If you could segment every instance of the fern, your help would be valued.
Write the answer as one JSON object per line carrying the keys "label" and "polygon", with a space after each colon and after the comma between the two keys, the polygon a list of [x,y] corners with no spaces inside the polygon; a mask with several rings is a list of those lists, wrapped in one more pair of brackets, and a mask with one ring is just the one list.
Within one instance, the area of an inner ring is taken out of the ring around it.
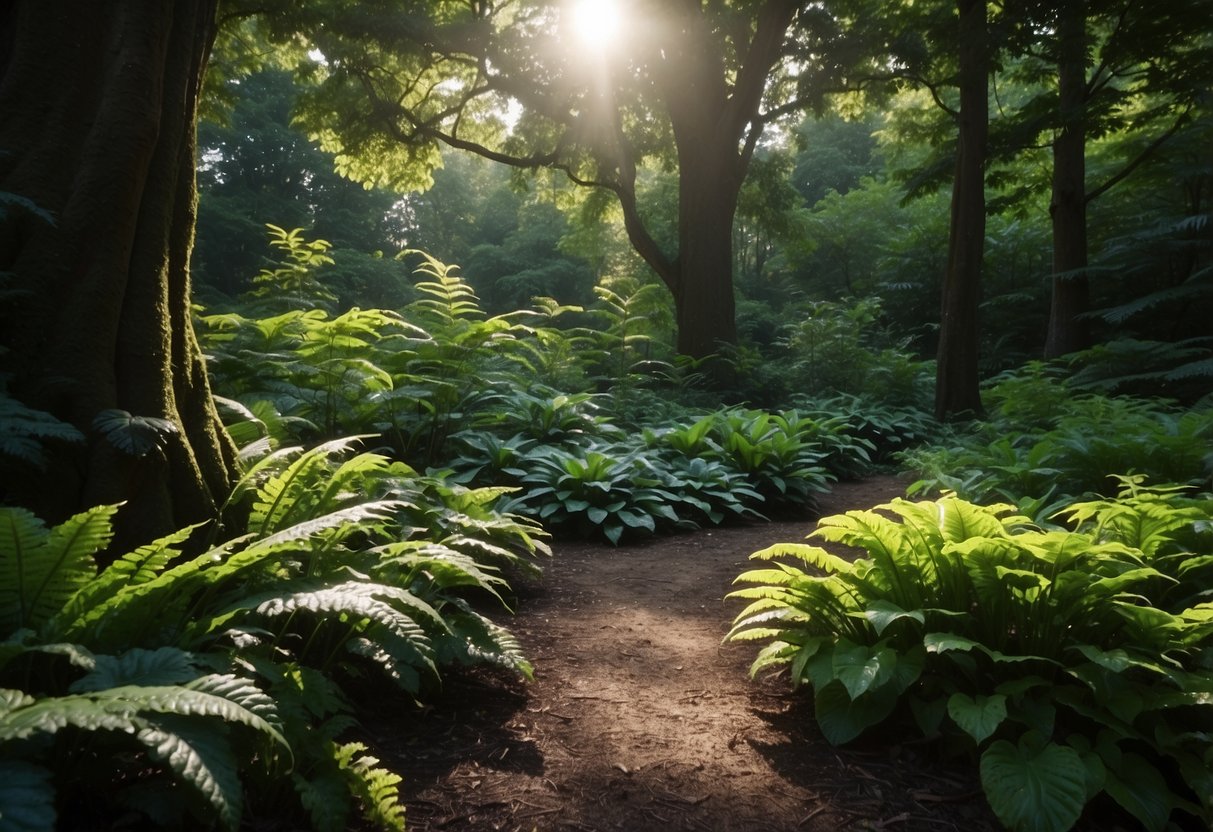
{"label": "fern", "polygon": [[181,554],[180,545],[190,538],[199,524],[181,529],[120,557],[75,592],[43,627],[43,636],[51,640],[65,638],[68,632],[79,633],[88,621],[99,621],[105,614],[97,610],[110,599],[131,588],[151,582],[163,571],[167,564]]}
{"label": "fern", "polygon": [[367,748],[359,743],[348,743],[338,747],[336,756],[352,793],[359,798],[363,817],[378,828],[401,831],[405,830],[405,810],[400,800],[398,785],[402,780],[399,776],[378,766],[379,760],[363,753]]}
{"label": "fern", "polygon": [[95,576],[96,568],[93,557],[113,539],[110,519],[117,510],[117,506],[99,506],[76,515],[50,530],[30,512],[19,508],[0,508],[0,628],[7,632],[24,627],[38,627],[54,616],[79,588]]}
{"label": "fern", "polygon": [[231,745],[226,735],[205,724],[212,719],[235,725],[242,725],[286,748],[286,741],[267,717],[276,718],[272,702],[248,680],[217,675],[194,680],[185,685],[157,686],[131,685],[38,700],[25,696],[6,696],[7,706],[0,716],[0,741],[22,740],[37,736],[50,736],[69,728],[90,732],[110,732],[130,736],[145,748],[151,759],[163,763],[179,782],[201,794],[225,829],[236,829],[241,818],[242,790]]}
{"label": "fern", "polygon": [[140,728],[136,734],[136,739],[147,748],[150,758],[165,765],[179,781],[190,785],[209,803],[223,828],[237,829],[243,813],[243,797],[236,759],[226,739],[209,727],[198,726],[188,719],[162,716],[153,724]]}
{"label": "fern", "polygon": [[[1123,477],[1120,497],[1074,505],[1065,512],[1080,530],[1038,529],[1008,506],[981,507],[953,497],[913,504],[900,499],[875,510],[822,519],[814,536],[860,548],[864,555],[851,563],[816,546],[781,544],[752,555],[768,564],[741,574],[732,596],[747,601],[727,639],[765,642],[750,672],[787,666],[793,685],[811,684],[818,725],[832,743],[847,742],[887,720],[904,701],[924,734],[967,743],[981,754],[983,787],[998,816],[1018,829],[1033,828],[1028,816],[1044,810],[1077,770],[1080,789],[1071,813],[1076,818],[1086,800],[1104,790],[1142,824],[1160,829],[1177,806],[1206,822],[1213,814],[1207,769],[1209,737],[1189,731],[1192,720],[1207,721],[1212,680],[1204,654],[1213,642],[1213,604],[1187,589],[1164,608],[1175,586],[1213,564],[1206,527],[1213,508],[1208,498],[1188,499],[1175,487],[1146,488],[1137,477]],[[1027,798],[1020,784],[1039,782]],[[798,565],[774,559],[796,557]]]}
{"label": "fern", "polygon": [[132,649],[118,656],[96,655],[91,672],[72,683],[69,690],[74,693],[93,692],[130,685],[149,686],[182,684],[199,677],[199,667],[195,658],[182,650],[170,647],[162,647],[155,650]]}
{"label": "fern", "polygon": [[0,454],[20,459],[39,467],[45,465],[44,441],[49,440],[75,444],[83,442],[84,436],[74,427],[45,412],[31,408],[9,395],[0,379]]}

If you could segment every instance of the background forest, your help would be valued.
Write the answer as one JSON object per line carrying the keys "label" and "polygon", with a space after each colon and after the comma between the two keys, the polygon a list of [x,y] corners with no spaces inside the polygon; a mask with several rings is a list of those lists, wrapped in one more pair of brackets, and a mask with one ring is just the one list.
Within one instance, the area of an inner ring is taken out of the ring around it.
{"label": "background forest", "polygon": [[[754,673],[775,668],[811,691],[822,735],[840,745],[881,726],[972,761],[994,815],[1008,828],[1062,830],[1109,819],[1150,829],[1209,828],[1213,812],[1213,114],[1213,14],[1205,2],[959,3],[365,3],[196,3],[156,14],[102,2],[71,25],[106,35],[51,71],[40,62],[57,24],[29,2],[1,8],[0,127],[0,625],[0,830],[113,828],[405,828],[399,781],[356,736],[360,697],[386,684],[410,708],[442,696],[442,675],[471,664],[529,678],[533,668],[504,622],[519,578],[538,574],[552,538],[610,542],[808,513],[833,482],[894,470],[910,476],[909,500],[823,519],[818,537],[856,549],[854,563],[805,543],[763,550],[733,596],[746,602],[728,638],[760,642]],[[164,99],[151,108],[116,67],[143,67]]]}

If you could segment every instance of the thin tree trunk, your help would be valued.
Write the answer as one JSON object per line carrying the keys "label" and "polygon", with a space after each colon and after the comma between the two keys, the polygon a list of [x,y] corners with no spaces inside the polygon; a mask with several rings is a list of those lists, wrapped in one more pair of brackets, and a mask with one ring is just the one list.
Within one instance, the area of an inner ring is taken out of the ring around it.
{"label": "thin tree trunk", "polygon": [[1087,264],[1085,161],[1086,124],[1085,119],[1086,76],[1085,57],[1085,3],[1080,0],[1059,4],[1058,45],[1058,82],[1061,129],[1053,144],[1053,174],[1050,210],[1053,236],[1052,293],[1045,356],[1051,358],[1086,348],[1089,344],[1089,328],[1082,316],[1089,309],[1089,284],[1085,271]]}
{"label": "thin tree trunk", "polygon": [[[119,515],[116,547],[131,546],[188,523],[209,519],[226,495],[236,469],[235,452],[217,417],[190,317],[189,261],[196,210],[194,167],[196,110],[202,75],[213,38],[216,0],[95,0],[86,4],[55,0],[23,0],[11,6],[11,50],[0,66],[0,189],[26,197],[55,217],[53,225],[24,213],[8,212],[0,223],[0,271],[9,271],[15,293],[0,312],[0,361],[12,377],[11,394],[74,425],[89,437],[84,447],[48,446],[49,465],[38,477],[24,476],[1,458],[7,500],[29,506],[52,521],[94,504],[127,501]],[[178,433],[165,435],[164,448],[138,458],[122,452],[91,428],[96,414],[109,408],[171,421]]]}
{"label": "thin tree trunk", "polygon": [[978,365],[980,284],[985,231],[984,171],[988,129],[988,62],[986,0],[958,0],[959,34],[960,105],[957,155],[951,205],[949,253],[943,288],[940,335],[937,358],[936,418],[942,419],[981,413]]}

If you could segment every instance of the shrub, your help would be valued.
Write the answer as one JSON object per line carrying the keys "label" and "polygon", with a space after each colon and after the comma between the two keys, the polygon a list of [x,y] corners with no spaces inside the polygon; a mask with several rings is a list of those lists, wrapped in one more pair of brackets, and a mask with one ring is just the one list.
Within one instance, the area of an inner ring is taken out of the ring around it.
{"label": "shrub", "polygon": [[1147,829],[1163,829],[1174,816],[1188,814],[1207,826],[1213,819],[1213,743],[1213,669],[1208,658],[1213,642],[1213,604],[1208,601],[1206,569],[1213,560],[1213,497],[1185,499],[1176,488],[1146,489],[1139,479],[1124,479],[1117,498],[1075,505],[1067,513],[1074,530],[1041,529],[1006,505],[982,507],[955,497],[916,503],[904,501],[824,519],[814,537],[858,548],[866,554],[852,563],[816,546],[782,543],[751,556],[770,565],[744,573],[732,597],[748,600],[728,638],[765,641],[752,670],[786,665],[793,685],[810,684],[818,723],[829,742],[842,744],[887,721],[901,707],[909,710],[923,735],[966,746],[979,754],[982,784],[994,813],[1011,829],[1064,830],[1076,823],[1088,802],[1103,794]]}
{"label": "shrub", "polygon": [[987,393],[992,405],[989,419],[941,444],[912,450],[902,456],[907,467],[920,471],[921,478],[909,492],[953,491],[976,502],[1011,500],[1038,520],[1085,494],[1108,495],[1115,487],[1113,475],[1125,472],[1140,473],[1152,481],[1207,484],[1213,467],[1213,407],[1184,410],[1163,401],[1070,392],[1055,374],[1038,365],[1023,373],[1006,376]]}

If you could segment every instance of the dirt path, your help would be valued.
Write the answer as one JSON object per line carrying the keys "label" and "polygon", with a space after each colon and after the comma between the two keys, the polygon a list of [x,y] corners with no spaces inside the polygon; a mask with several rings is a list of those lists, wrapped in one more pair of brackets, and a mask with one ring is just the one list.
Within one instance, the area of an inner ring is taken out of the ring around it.
{"label": "dirt path", "polygon": [[[785,676],[751,683],[747,671],[756,647],[720,643],[741,603],[722,600],[751,552],[775,542],[801,540],[814,526],[809,520],[710,530],[619,548],[579,544],[560,544],[541,584],[523,602],[512,627],[536,666],[535,681],[522,685],[474,672],[448,680],[444,701],[419,720],[385,714],[374,722],[377,752],[404,777],[410,830],[708,830],[961,829],[972,832],[996,828],[968,770],[947,768],[915,745],[834,750],[816,732],[808,695],[789,693]],[[877,504],[900,494],[902,485],[889,477],[841,485],[820,502],[824,515]]]}

